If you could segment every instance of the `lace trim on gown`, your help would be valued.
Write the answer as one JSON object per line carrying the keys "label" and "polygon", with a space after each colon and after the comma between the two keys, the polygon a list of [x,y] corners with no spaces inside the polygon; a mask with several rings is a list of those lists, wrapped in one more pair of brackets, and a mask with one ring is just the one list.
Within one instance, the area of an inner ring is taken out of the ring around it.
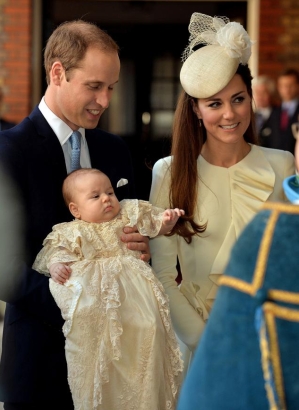
{"label": "lace trim on gown", "polygon": [[[35,261],[34,268],[47,271],[47,266],[61,260],[61,252],[64,262],[72,264],[72,276],[63,286],[50,279],[50,289],[65,320],[63,330],[68,343],[72,343],[74,319],[76,322],[75,330],[80,326],[81,339],[75,341],[79,349],[68,375],[76,410],[98,409],[103,400],[103,388],[109,381],[109,365],[114,361],[119,361],[122,356],[122,345],[121,336],[124,331],[122,322],[119,278],[125,264],[134,276],[137,271],[149,283],[157,301],[156,305],[166,333],[166,344],[167,354],[165,358],[165,377],[171,391],[165,402],[164,408],[174,410],[180,384],[180,377],[183,367],[180,350],[171,323],[168,301],[162,285],[155,276],[150,266],[139,259],[141,253],[127,250],[126,246],[118,239],[124,224],[132,226],[137,225],[139,230],[150,236],[155,236],[160,230],[162,209],[153,207],[145,201],[121,201],[122,213],[112,221],[100,224],[92,224],[76,220],[70,223],[56,225],[44,242],[44,247]],[[131,388],[119,398],[122,409],[139,410],[143,409],[139,398],[141,386],[140,374],[145,374],[141,371],[134,382],[136,386],[136,398]],[[92,403],[85,396],[86,385],[85,372],[86,367],[92,369]],[[151,402],[152,392],[149,385],[143,396],[144,406]],[[90,340],[89,328],[98,329],[96,340]],[[92,350],[96,350],[94,357],[90,358]],[[145,369],[149,371],[148,357]],[[81,300],[80,310],[76,311]],[[85,272],[89,272],[88,278]]]}

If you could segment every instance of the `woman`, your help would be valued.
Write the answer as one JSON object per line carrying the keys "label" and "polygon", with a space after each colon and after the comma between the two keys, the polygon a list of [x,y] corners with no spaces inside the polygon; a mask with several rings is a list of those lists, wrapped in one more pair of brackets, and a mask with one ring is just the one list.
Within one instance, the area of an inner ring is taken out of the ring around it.
{"label": "woman", "polygon": [[[299,190],[298,175],[292,175],[284,180],[283,185],[287,196],[292,203],[296,205],[268,202],[245,228],[233,248],[224,274],[219,282],[220,286],[214,306],[204,333],[181,391],[177,410],[203,409],[208,410],[251,410],[280,409],[297,410],[299,406],[299,392],[297,380],[299,369],[298,345],[299,341],[299,288],[298,263],[299,243],[298,239],[299,225]],[[296,166],[299,170],[299,123],[291,125],[296,141],[295,150]]]}
{"label": "woman", "polygon": [[[286,200],[282,187],[283,179],[294,173],[294,156],[288,152],[258,147],[256,143],[255,126],[253,122],[251,76],[247,63],[251,53],[251,40],[242,26],[225,18],[214,18],[194,12],[190,22],[190,43],[182,56],[186,59],[182,67],[180,77],[183,90],[179,100],[174,119],[171,156],[160,160],[154,166],[150,200],[154,205],[166,208],[175,206],[184,209],[186,213],[169,236],[151,239],[152,265],[170,298],[170,309],[175,330],[180,340],[193,352],[197,345],[216,295],[218,278],[222,275],[233,245],[244,227],[267,200],[276,201]],[[176,285],[178,259],[182,277],[181,286]],[[193,51],[198,44],[206,45]],[[186,367],[189,361],[185,355]]]}

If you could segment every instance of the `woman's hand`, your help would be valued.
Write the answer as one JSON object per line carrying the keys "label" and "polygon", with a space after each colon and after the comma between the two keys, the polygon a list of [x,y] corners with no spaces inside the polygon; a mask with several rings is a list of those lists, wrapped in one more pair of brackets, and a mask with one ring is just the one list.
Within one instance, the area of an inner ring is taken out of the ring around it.
{"label": "woman's hand", "polygon": [[134,250],[141,251],[141,259],[146,262],[149,262],[151,255],[150,256],[149,238],[145,236],[143,236],[137,231],[136,227],[124,227],[123,232],[125,233],[121,235],[121,240],[125,243],[127,243],[127,248],[131,250]]}

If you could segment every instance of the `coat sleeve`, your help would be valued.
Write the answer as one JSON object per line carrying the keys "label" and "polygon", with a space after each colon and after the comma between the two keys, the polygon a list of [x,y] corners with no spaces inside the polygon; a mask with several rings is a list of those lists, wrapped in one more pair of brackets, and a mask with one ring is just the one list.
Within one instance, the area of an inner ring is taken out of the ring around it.
{"label": "coat sleeve", "polygon": [[[21,315],[29,315],[40,321],[61,329],[63,322],[60,312],[49,290],[49,279],[43,275],[32,269],[30,261],[36,249],[26,240],[28,232],[33,232],[32,227],[32,221],[27,217],[33,213],[28,200],[28,192],[34,189],[30,184],[27,176],[29,172],[28,168],[33,169],[35,164],[28,164],[27,157],[27,151],[32,149],[26,138],[34,134],[35,131],[26,126],[22,123],[11,129],[1,133],[0,144],[0,162],[5,174],[12,182],[15,188],[19,198],[19,203],[22,208],[22,214],[24,222],[24,230],[21,234],[25,244],[25,250],[21,252],[17,246],[11,247],[9,255],[11,262],[14,266],[13,272],[8,265],[1,270],[0,275],[0,299],[9,304],[14,308],[10,310],[10,315],[9,320],[12,321]],[[38,174],[38,168],[34,171]],[[27,118],[25,122],[29,123]]]}
{"label": "coat sleeve", "polygon": [[[171,317],[175,331],[178,336],[188,347],[192,351],[194,351],[205,324],[202,318],[196,312],[186,298],[181,292],[176,279],[178,275],[177,267],[178,255],[178,236],[174,235],[170,237],[160,236],[150,240],[150,246],[152,258],[152,266],[157,276],[169,297]],[[164,159],[157,161],[153,169],[153,177],[150,197],[150,201],[153,205],[164,208],[169,208],[169,202],[168,198],[169,188],[169,163]]]}

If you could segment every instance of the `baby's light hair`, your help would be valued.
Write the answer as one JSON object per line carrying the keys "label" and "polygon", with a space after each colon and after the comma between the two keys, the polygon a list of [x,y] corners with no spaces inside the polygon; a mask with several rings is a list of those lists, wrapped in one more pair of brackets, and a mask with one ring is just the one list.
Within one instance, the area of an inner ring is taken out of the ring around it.
{"label": "baby's light hair", "polygon": [[79,169],[71,172],[65,179],[63,183],[62,190],[64,201],[67,207],[69,206],[70,202],[74,201],[73,200],[74,192],[73,192],[76,179],[88,174],[95,174],[97,173],[102,175],[106,175],[101,171],[97,169],[93,168],[81,168]]}

